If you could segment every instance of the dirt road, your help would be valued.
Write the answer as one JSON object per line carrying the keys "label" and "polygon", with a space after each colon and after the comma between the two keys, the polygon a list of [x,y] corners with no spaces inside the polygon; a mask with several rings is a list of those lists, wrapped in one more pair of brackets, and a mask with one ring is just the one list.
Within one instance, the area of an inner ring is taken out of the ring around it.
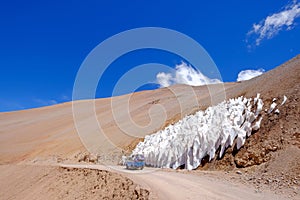
{"label": "dirt road", "polygon": [[151,199],[220,199],[225,200],[242,199],[246,200],[259,199],[287,199],[283,196],[275,195],[268,191],[258,191],[252,186],[247,186],[243,184],[227,180],[221,177],[225,175],[220,172],[199,172],[195,173],[169,170],[146,168],[142,171],[138,170],[127,171],[124,167],[120,166],[87,165],[63,165],[64,167],[98,169],[118,172],[131,179],[145,188],[151,190]]}

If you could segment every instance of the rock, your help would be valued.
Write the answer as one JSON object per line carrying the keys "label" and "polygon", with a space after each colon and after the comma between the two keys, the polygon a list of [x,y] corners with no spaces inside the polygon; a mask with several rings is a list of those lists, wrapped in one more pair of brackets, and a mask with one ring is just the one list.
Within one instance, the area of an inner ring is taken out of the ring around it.
{"label": "rock", "polygon": [[292,187],[294,191],[297,191],[298,190],[296,186]]}
{"label": "rock", "polygon": [[242,175],[242,172],[240,171],[235,172],[240,175]]}

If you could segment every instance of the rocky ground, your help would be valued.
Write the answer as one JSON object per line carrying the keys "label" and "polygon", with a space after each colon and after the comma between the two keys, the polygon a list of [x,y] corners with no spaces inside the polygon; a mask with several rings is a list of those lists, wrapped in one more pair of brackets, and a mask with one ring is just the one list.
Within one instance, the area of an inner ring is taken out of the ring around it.
{"label": "rocky ground", "polygon": [[[60,194],[57,199],[123,199],[148,199],[149,191],[139,187],[133,181],[118,174],[106,171],[101,170],[66,168],[61,167],[59,170],[60,174],[56,178],[54,185],[50,189],[56,190]],[[72,190],[69,189],[72,188]]]}
{"label": "rocky ground", "polygon": [[[0,199],[68,199],[72,200],[76,199],[80,200],[85,199],[148,199],[149,195],[149,191],[140,187],[131,180],[119,174],[105,170],[66,168],[62,167],[35,165],[1,165],[0,168],[1,171],[0,176]],[[14,176],[9,176],[13,172]]]}

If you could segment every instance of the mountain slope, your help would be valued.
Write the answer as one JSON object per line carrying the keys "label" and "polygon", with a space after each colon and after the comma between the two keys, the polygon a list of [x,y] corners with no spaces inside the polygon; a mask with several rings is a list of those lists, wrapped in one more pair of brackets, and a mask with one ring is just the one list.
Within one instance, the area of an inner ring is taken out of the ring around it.
{"label": "mountain slope", "polygon": [[[174,123],[187,114],[193,113],[198,110],[205,108],[211,104],[210,92],[207,86],[192,87],[184,85],[177,85],[169,88],[165,88],[152,91],[145,91],[118,97],[103,99],[96,99],[95,106],[98,120],[105,133],[102,143],[99,145],[103,152],[112,150],[117,147],[124,149],[132,149],[137,142],[136,136],[141,137],[145,135],[150,134],[162,128],[171,123]],[[80,139],[77,134],[73,119],[71,102],[58,105],[23,111],[4,113],[0,113],[0,163],[8,163],[31,159],[38,157],[47,157],[56,156],[64,158],[73,157],[79,153],[85,151]],[[264,116],[262,129],[257,132],[247,143],[241,151],[230,158],[226,157],[222,160],[229,160],[232,165],[241,167],[251,165],[245,161],[236,161],[243,159],[246,149],[250,151],[247,147],[260,149],[266,141],[278,141],[283,133],[274,130],[288,131],[284,133],[284,144],[288,143],[291,138],[295,137],[299,139],[299,106],[298,106],[300,71],[300,56],[298,56],[279,67],[251,80],[238,83],[227,83],[223,85],[226,92],[226,98],[231,98],[243,95],[247,97],[253,97],[260,92],[264,102],[271,103],[273,96],[281,100],[285,94],[288,98],[287,105],[275,119],[269,119]],[[83,120],[93,117],[83,109],[80,115]],[[114,120],[113,113],[111,107],[111,100],[116,106],[114,112],[117,113],[118,123]],[[80,101],[75,104],[91,105],[93,101]],[[87,132],[92,132],[98,130],[89,129],[89,124],[86,122]],[[138,125],[147,127],[137,129],[132,120]],[[108,140],[114,144],[107,146]],[[125,108],[129,107],[130,116]],[[221,91],[217,87],[216,94]]]}

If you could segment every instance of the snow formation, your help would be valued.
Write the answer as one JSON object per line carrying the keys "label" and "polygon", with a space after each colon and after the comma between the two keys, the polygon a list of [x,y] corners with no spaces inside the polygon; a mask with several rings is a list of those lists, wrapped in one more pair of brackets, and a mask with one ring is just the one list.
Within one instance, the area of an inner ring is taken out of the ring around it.
{"label": "snow formation", "polygon": [[237,143],[237,149],[240,149],[244,145],[246,138],[250,136],[253,130],[259,130],[262,118],[260,114],[263,106],[263,102],[258,94],[254,100],[241,97],[229,100],[208,108],[204,111],[199,111],[193,115],[187,116],[173,125],[170,125],[163,130],[151,135],[147,135],[144,140],[144,142],[140,142],[132,152],[134,154],[144,154],[146,165],[154,167],[171,168],[175,169],[183,165],[189,170],[195,169],[200,165],[203,158],[208,155],[210,160],[213,159],[218,148],[220,148],[219,158],[221,157],[227,147],[232,146],[235,139]]}
{"label": "snow formation", "polygon": [[284,94],[284,98],[281,104],[282,105],[284,105],[287,99],[287,98]]}

